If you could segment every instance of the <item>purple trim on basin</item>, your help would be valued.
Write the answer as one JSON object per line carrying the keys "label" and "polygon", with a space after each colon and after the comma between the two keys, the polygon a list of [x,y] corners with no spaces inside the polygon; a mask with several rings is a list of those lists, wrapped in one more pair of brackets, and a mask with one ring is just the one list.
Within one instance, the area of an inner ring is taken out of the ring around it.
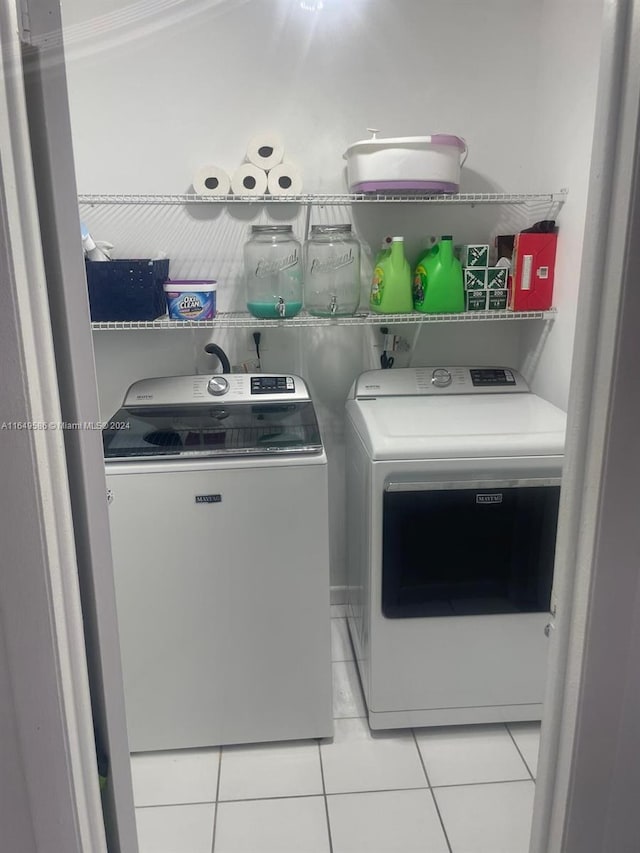
{"label": "purple trim on basin", "polygon": [[380,193],[397,191],[410,192],[437,193],[457,193],[460,186],[452,182],[440,181],[414,180],[415,181],[403,180],[397,180],[395,181],[366,181],[355,184],[351,188],[352,193]]}
{"label": "purple trim on basin", "polygon": [[465,140],[457,136],[449,134],[434,134],[430,136],[431,144],[450,145],[456,146],[461,152],[465,152],[467,148]]}

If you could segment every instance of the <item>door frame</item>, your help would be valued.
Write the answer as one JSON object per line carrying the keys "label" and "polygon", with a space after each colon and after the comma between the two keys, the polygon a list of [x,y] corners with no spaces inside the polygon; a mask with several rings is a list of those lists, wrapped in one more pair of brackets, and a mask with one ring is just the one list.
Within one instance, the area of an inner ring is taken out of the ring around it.
{"label": "door frame", "polygon": [[0,388],[0,459],[2,463],[0,530],[3,564],[0,573],[0,629],[4,644],[3,679],[7,687],[0,716],[0,752],[16,755],[21,772],[3,781],[12,796],[0,796],[4,844],[20,851],[59,850],[68,853],[106,853],[79,589],[71,503],[59,395],[26,116],[18,22],[14,3],[0,2],[0,290],[0,359],[3,367]]}
{"label": "door frame", "polygon": [[640,418],[640,385],[637,374],[637,331],[640,326],[640,304],[637,274],[640,262],[640,2],[636,0],[605,0],[603,7],[602,46],[568,416],[567,445],[556,555],[555,605],[550,634],[550,666],[545,703],[530,853],[601,853],[604,849],[624,853],[640,847],[640,812],[631,800],[640,783],[639,761],[632,761],[631,736],[640,741],[640,675],[630,650],[640,647],[640,575],[634,560],[640,552],[640,525],[633,509],[637,504],[640,456],[632,452]]}

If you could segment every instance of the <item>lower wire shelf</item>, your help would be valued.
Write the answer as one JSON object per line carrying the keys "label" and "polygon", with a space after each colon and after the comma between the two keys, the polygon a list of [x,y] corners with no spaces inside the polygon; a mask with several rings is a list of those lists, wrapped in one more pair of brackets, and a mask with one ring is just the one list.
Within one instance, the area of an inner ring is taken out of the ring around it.
{"label": "lower wire shelf", "polygon": [[426,314],[415,312],[407,314],[379,314],[367,312],[359,312],[352,316],[321,318],[302,312],[294,317],[274,320],[257,318],[246,312],[219,313],[212,320],[172,320],[165,316],[154,320],[144,321],[103,321],[90,323],[93,330],[128,330],[230,328],[282,328],[308,326],[312,327],[333,326],[355,326],[433,323],[473,323],[487,321],[495,321],[506,322],[520,320],[553,320],[557,314],[555,308],[544,311],[520,311],[500,310],[476,311],[456,313]]}

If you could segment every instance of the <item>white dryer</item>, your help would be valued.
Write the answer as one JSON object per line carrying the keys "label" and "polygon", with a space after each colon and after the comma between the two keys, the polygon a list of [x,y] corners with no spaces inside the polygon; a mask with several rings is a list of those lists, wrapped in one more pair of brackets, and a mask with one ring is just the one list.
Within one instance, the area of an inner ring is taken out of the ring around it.
{"label": "white dryer", "polygon": [[551,602],[556,531],[565,434],[565,413],[531,392],[521,375],[508,368],[431,367],[364,372],[355,383],[347,403],[348,620],[368,709],[371,729],[540,719],[542,709],[547,653],[545,632]]}

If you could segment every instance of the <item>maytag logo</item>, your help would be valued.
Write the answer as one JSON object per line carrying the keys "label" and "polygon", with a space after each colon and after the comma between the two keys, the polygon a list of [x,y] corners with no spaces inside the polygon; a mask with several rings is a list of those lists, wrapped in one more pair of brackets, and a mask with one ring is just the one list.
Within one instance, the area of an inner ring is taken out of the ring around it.
{"label": "maytag logo", "polygon": [[143,400],[148,400],[153,399],[153,395],[151,394],[136,394],[136,399],[140,400],[145,399]]}
{"label": "maytag logo", "polygon": [[491,494],[476,494],[476,504],[498,504],[502,503],[503,499],[503,493],[495,493]]}
{"label": "maytag logo", "polygon": [[206,495],[195,495],[195,504],[204,504],[219,503],[223,500],[221,494],[210,494]]}

